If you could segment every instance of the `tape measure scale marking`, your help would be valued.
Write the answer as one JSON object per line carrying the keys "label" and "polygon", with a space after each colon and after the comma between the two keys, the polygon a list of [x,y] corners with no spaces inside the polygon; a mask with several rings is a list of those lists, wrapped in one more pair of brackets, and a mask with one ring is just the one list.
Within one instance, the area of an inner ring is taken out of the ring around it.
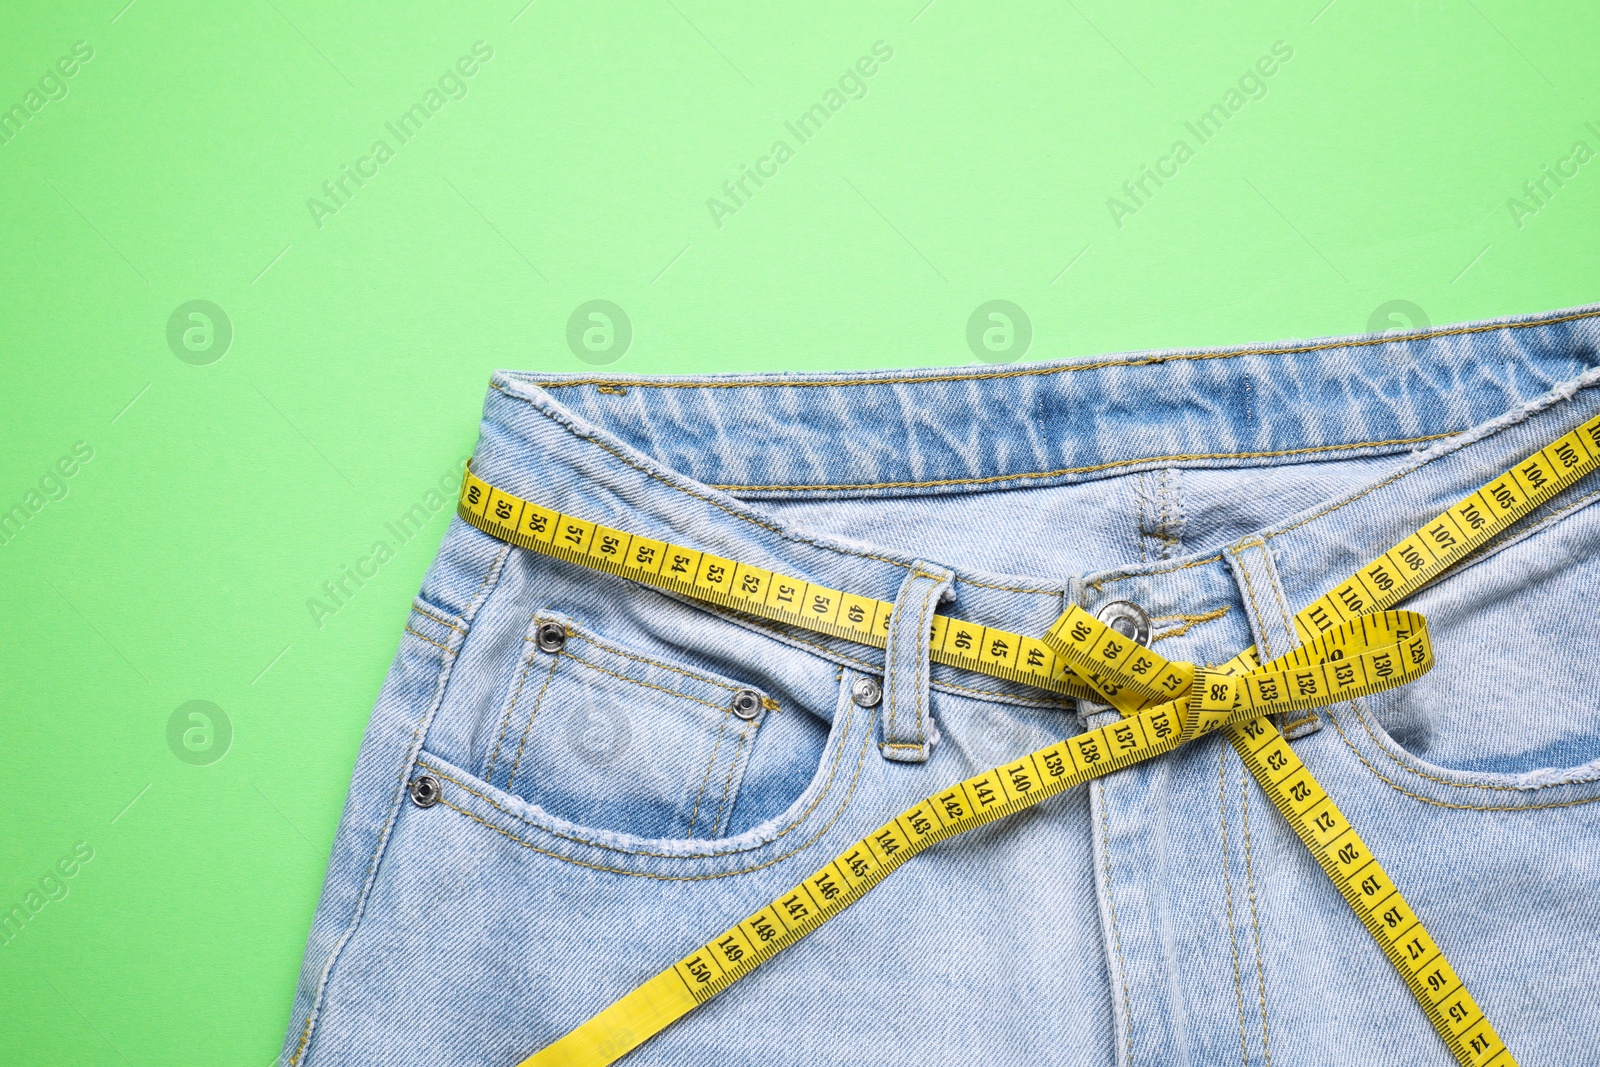
{"label": "tape measure scale marking", "polygon": [[[671,1022],[722,991],[847,908],[913,856],[940,841],[1007,816],[1081,784],[1169,752],[1192,739],[1231,724],[1247,724],[1279,737],[1263,717],[1307,701],[1303,694],[1272,703],[1256,703],[1242,677],[1187,666],[1190,679],[1181,697],[1063,740],[958,783],[921,801],[858,841],[774,901],[718,935],[525,1062],[520,1067],[604,1067]],[[1348,652],[1347,663],[1378,653],[1396,656],[1405,644],[1389,640],[1403,634],[1407,643],[1426,637],[1425,621],[1413,612],[1392,612],[1385,618],[1355,621],[1327,634],[1300,655],[1301,660]],[[1369,693],[1420,675],[1433,665],[1425,642],[1420,657],[1401,656],[1409,665],[1398,679],[1377,678],[1362,689]],[[1091,619],[1104,634],[1094,634],[1090,646],[1103,649],[1110,629]],[[1087,654],[1067,645],[1063,654],[1093,665]],[[1284,757],[1267,752],[1264,764],[1276,768]]]}
{"label": "tape measure scale marking", "polygon": [[[469,469],[464,478],[457,514],[493,537],[540,553],[738,611],[879,648],[885,648],[892,603],[864,597],[693,548],[651,538],[550,509],[486,483]],[[1081,699],[1097,699],[1097,692],[1074,673],[1039,639],[938,614],[932,616],[932,660]]]}
{"label": "tape measure scale marking", "polygon": [[1295,622],[1302,640],[1362,614],[1391,607],[1421,589],[1534,510],[1600,467],[1600,417],[1592,418],[1434,517],[1428,523],[1296,615]]}
{"label": "tape measure scale marking", "polygon": [[[1223,725],[1245,764],[1394,965],[1457,1060],[1472,1067],[1512,1067],[1513,1059],[1424,927],[1335,804],[1273,726],[1256,711],[1287,699],[1299,709],[1333,702],[1368,686],[1399,684],[1432,662],[1425,624],[1413,613],[1370,614],[1401,601],[1600,465],[1600,421],[1597,416],[1454,506],[1295,616],[1296,630],[1306,645],[1262,669],[1249,649],[1215,672],[1167,660],[1134,645],[1090,617],[1086,633],[1069,610],[1041,640],[957,621],[936,624],[933,659],[1064,693],[1109,699],[1131,718],[1069,740],[1080,743],[1074,774],[1030,790],[1022,762],[975,777],[940,795],[973,803],[973,787],[995,813],[970,825],[980,825],[1073,786],[1081,764],[1107,744],[1101,775],[1169,750],[1166,740],[1151,746],[1149,733],[1170,725],[1150,705],[1187,681],[1193,736]],[[490,486],[467,472],[458,513],[489,534],[521,546],[729,607],[882,648],[891,605],[558,513]],[[922,848],[970,826],[943,821],[925,833],[901,820],[920,811],[919,805],[875,833],[891,835],[874,850],[871,834],[795,890],[708,943],[528,1060],[522,1067],[598,1067],[611,1062],[848,906]],[[1351,621],[1359,630],[1357,656],[1335,659],[1312,647]],[[1073,756],[1064,741],[1027,757],[1035,775]],[[1393,653],[1371,648],[1368,629],[1378,624],[1398,638]],[[1002,773],[1025,774],[1011,781],[1019,797],[993,802],[1007,793]],[[1113,751],[1130,737],[1137,757]],[[992,656],[973,653],[997,637]],[[1077,665],[1095,685],[1087,687],[1071,666]],[[783,918],[790,905],[807,911]],[[865,867],[839,864],[852,856]]]}

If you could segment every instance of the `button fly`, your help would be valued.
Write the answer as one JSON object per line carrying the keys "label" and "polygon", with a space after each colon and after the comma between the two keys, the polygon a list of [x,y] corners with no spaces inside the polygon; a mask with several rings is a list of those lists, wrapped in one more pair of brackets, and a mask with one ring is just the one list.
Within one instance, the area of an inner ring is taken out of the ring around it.
{"label": "button fly", "polygon": [[1142,646],[1148,647],[1151,639],[1151,619],[1142,608],[1130,601],[1117,600],[1105,603],[1096,610],[1096,618],[1114,631]]}
{"label": "button fly", "polygon": [[851,698],[856,705],[863,708],[870,708],[875,707],[882,701],[882,689],[880,684],[876,679],[864,676],[856,679],[853,683],[851,689]]}
{"label": "button fly", "polygon": [[738,690],[732,698],[731,707],[734,714],[741,719],[746,721],[753,720],[758,714],[762,705],[761,693],[747,688]]}
{"label": "button fly", "polygon": [[442,790],[439,780],[431,775],[425,774],[413,779],[408,788],[410,797],[419,808],[429,808],[438,803],[442,794]]}
{"label": "button fly", "polygon": [[539,625],[535,635],[535,642],[542,651],[549,653],[557,653],[563,649],[567,639],[566,629],[562,624],[555,622],[546,622]]}

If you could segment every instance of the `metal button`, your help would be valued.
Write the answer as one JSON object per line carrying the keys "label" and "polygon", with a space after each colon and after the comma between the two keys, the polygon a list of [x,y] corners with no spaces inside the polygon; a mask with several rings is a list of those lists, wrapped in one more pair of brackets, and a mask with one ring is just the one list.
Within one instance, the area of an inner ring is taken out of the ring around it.
{"label": "metal button", "polygon": [[438,779],[432,775],[424,774],[412,780],[408,789],[412,801],[420,808],[429,808],[438,803],[442,795],[442,788]]}
{"label": "metal button", "polygon": [[557,653],[563,649],[567,639],[567,634],[565,626],[556,622],[544,622],[539,625],[536,631],[535,642],[541,650],[550,653]]}
{"label": "metal button", "polygon": [[857,678],[853,683],[851,689],[851,698],[856,705],[863,708],[869,708],[876,707],[882,700],[882,688],[879,682],[871,677],[863,676]]}
{"label": "metal button", "polygon": [[1096,611],[1096,618],[1110,628],[1140,645],[1149,647],[1151,634],[1151,620],[1147,613],[1138,605],[1126,600],[1118,600],[1105,603]]}
{"label": "metal button", "polygon": [[762,696],[758,691],[748,688],[737,690],[732,699],[731,708],[736,716],[746,721],[753,720],[758,715],[762,705]]}

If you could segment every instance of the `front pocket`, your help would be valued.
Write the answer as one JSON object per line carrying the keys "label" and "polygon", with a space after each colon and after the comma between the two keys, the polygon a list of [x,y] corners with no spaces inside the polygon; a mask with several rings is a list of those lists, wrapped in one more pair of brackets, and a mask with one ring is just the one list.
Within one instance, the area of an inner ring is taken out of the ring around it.
{"label": "front pocket", "polygon": [[481,773],[484,780],[569,823],[649,838],[716,838],[726,833],[757,732],[777,703],[759,689],[628,650],[585,629],[566,616],[542,611],[533,616],[501,707],[496,733]]}
{"label": "front pocket", "polygon": [[1406,605],[1428,617],[1435,658],[1434,670],[1404,687],[1365,698],[1355,727],[1401,770],[1478,789],[1521,789],[1593,778],[1600,765],[1600,634],[1595,622],[1596,591],[1600,581],[1600,494],[1591,494],[1506,541],[1411,599]]}

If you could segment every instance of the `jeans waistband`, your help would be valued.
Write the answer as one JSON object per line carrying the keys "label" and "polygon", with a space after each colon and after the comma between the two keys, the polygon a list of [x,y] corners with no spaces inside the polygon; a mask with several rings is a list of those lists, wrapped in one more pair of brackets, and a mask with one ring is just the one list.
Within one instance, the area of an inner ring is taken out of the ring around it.
{"label": "jeans waistband", "polygon": [[870,529],[850,541],[796,529],[762,507],[764,501],[916,496],[936,498],[1085,482],[1159,468],[1249,468],[1357,457],[1396,457],[1380,479],[1283,519],[1226,550],[1128,565],[1074,577],[981,573],[955,566],[953,615],[1026,633],[1041,633],[1068,603],[1127,597],[1158,617],[1237,596],[1239,552],[1255,547],[1277,562],[1272,591],[1292,613],[1400,540],[1434,514],[1600,409],[1600,304],[1568,310],[1404,333],[1203,349],[1184,349],[999,367],[844,373],[666,377],[497,372],[492,379],[473,470],[492,484],[587,518],[689,545],[866,596],[890,601],[917,559],[873,544]]}

